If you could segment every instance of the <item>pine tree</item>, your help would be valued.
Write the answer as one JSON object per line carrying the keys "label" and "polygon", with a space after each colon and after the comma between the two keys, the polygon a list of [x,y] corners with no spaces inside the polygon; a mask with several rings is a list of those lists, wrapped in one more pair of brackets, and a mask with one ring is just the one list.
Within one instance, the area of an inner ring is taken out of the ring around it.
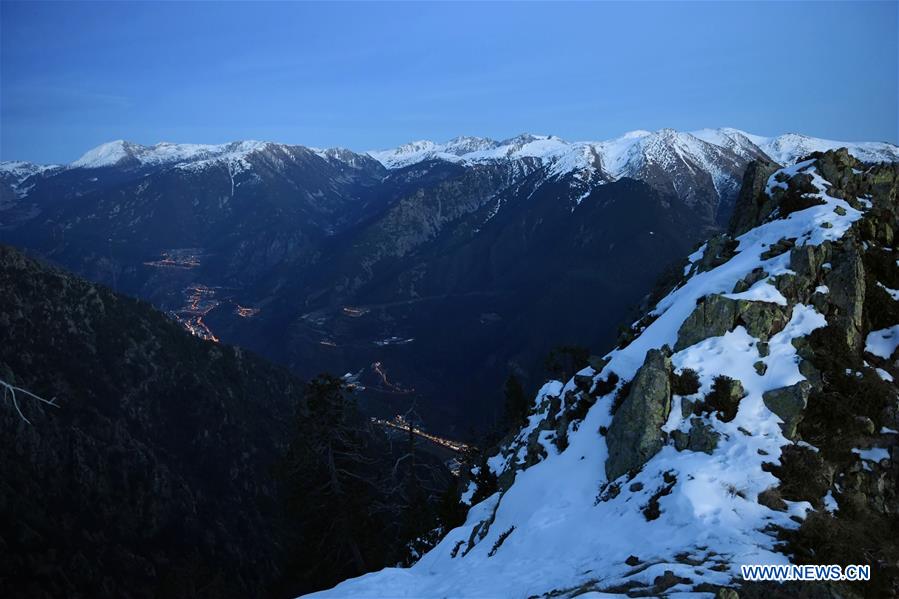
{"label": "pine tree", "polygon": [[295,577],[315,587],[329,586],[348,576],[361,574],[382,563],[386,551],[383,546],[383,525],[373,508],[381,503],[383,495],[382,482],[377,475],[377,465],[369,444],[371,438],[341,380],[327,375],[321,375],[306,384],[303,403],[298,410],[298,433],[290,445],[284,467],[288,497],[288,512],[291,524],[298,528],[298,542],[288,569],[294,569]]}
{"label": "pine tree", "polygon": [[566,381],[571,378],[574,374],[588,365],[589,354],[589,350],[584,347],[576,345],[563,345],[553,348],[550,352],[547,357],[544,364],[546,369],[552,377],[558,380]]}
{"label": "pine tree", "polygon": [[471,506],[490,496],[498,490],[498,481],[496,476],[487,464],[486,457],[482,457],[475,475],[473,479],[476,485],[476,489],[472,497]]}
{"label": "pine tree", "polygon": [[525,393],[524,389],[519,380],[513,373],[510,373],[506,381],[504,389],[504,399],[505,412],[504,423],[508,430],[513,430],[518,428],[526,422],[530,404],[529,400]]}
{"label": "pine tree", "polygon": [[440,501],[437,507],[437,520],[444,533],[463,524],[467,514],[467,507],[460,500],[457,482],[454,479],[441,496]]}

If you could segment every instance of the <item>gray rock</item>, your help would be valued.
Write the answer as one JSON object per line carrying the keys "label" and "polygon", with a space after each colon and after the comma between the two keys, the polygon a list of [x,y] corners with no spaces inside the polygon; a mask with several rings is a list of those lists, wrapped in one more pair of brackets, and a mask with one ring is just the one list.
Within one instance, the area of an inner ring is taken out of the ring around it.
{"label": "gray rock", "polygon": [[845,251],[833,262],[834,267],[825,278],[825,283],[830,289],[829,300],[836,308],[832,324],[845,333],[845,342],[852,351],[859,351],[863,343],[862,329],[863,325],[863,310],[865,298],[865,272],[861,254],[853,240],[849,239],[845,245]]}
{"label": "gray rock", "polygon": [[830,260],[830,245],[828,241],[820,245],[811,245],[807,244],[795,247],[791,250],[789,268],[799,275],[810,279],[814,279],[819,275],[822,265]]}
{"label": "gray rock", "polygon": [[669,415],[671,394],[670,385],[671,362],[661,351],[653,349],[647,352],[644,363],[634,377],[630,391],[616,413],[606,436],[609,452],[605,467],[608,479],[612,480],[632,470],[640,467],[660,450],[664,443],[664,435],[660,429]]}
{"label": "gray rock", "polygon": [[766,185],[769,178],[780,167],[777,163],[761,160],[751,162],[744,173],[742,187],[734,207],[734,211],[731,218],[729,230],[733,236],[738,236],[761,224],[764,220],[776,206],[772,200],[765,192]]}
{"label": "gray rock", "polygon": [[692,583],[690,579],[675,575],[673,571],[667,570],[661,575],[656,577],[653,581],[653,587],[652,592],[657,593],[661,593],[670,588],[679,584],[687,584]]}
{"label": "gray rock", "polygon": [[801,420],[803,411],[807,405],[811,384],[807,381],[801,381],[793,385],[773,390],[763,393],[764,404],[783,421],[781,428],[786,436],[791,439],[795,438],[797,426]]}
{"label": "gray rock", "polygon": [[727,299],[721,295],[712,295],[701,299],[696,308],[679,328],[677,341],[674,348],[676,352],[700,342],[711,337],[720,336],[733,329],[736,319],[737,300]]}
{"label": "gray rock", "polygon": [[760,267],[753,270],[743,278],[738,281],[733,289],[733,293],[741,293],[751,288],[754,284],[768,276],[766,272],[763,268]]}
{"label": "gray rock", "polygon": [[737,307],[737,316],[741,324],[745,326],[749,334],[766,342],[772,336],[784,328],[789,319],[785,307],[769,302],[740,300]]}
{"label": "gray rock", "polygon": [[610,359],[594,355],[590,355],[588,358],[588,364],[598,373],[600,373],[609,361]]}
{"label": "gray rock", "polygon": [[788,506],[779,493],[776,488],[770,488],[758,494],[757,503],[776,511],[786,512]]}
{"label": "gray rock", "polygon": [[680,327],[674,351],[678,351],[711,337],[721,336],[735,328],[739,324],[745,326],[749,334],[766,342],[771,336],[782,329],[788,321],[785,308],[774,303],[731,299],[720,295],[712,295],[701,299],[696,308]]}
{"label": "gray rock", "polygon": [[796,239],[794,238],[782,238],[770,246],[769,248],[759,256],[763,261],[785,253],[794,247]]}
{"label": "gray rock", "polygon": [[671,436],[674,440],[675,448],[679,451],[687,450],[711,454],[717,446],[720,434],[714,430],[711,426],[698,417],[691,418],[691,427],[688,433],[678,430],[673,431]]}
{"label": "gray rock", "polygon": [[707,241],[705,250],[702,257],[698,262],[696,267],[698,272],[711,270],[716,267],[726,262],[735,254],[735,250],[738,244],[733,238],[727,235],[722,234],[712,237]]}
{"label": "gray rock", "polygon": [[737,591],[730,588],[722,587],[717,590],[715,595],[715,599],[739,599],[739,595]]}

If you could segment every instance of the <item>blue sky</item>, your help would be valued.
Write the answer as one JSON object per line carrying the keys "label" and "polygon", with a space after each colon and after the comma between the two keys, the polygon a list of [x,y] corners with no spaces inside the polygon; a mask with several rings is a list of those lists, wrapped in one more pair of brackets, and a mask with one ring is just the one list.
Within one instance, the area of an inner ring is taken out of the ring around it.
{"label": "blue sky", "polygon": [[503,138],[526,132],[554,134],[570,140],[605,139],[635,129],[733,126],[764,135],[796,131],[831,139],[897,141],[897,53],[897,3],[737,2],[665,3],[190,3],[0,2],[0,158],[67,163],[98,143],[121,138],[147,144],[163,141],[209,143],[256,139],[361,150],[388,147],[416,139],[445,140],[460,134]]}

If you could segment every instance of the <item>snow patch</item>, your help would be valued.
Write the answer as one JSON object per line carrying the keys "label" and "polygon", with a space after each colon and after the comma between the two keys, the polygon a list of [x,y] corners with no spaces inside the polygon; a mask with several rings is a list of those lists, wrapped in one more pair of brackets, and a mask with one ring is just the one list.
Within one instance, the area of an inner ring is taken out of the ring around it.
{"label": "snow patch", "polygon": [[866,341],[865,351],[881,358],[888,359],[899,345],[899,324],[895,326],[875,331],[868,334]]}

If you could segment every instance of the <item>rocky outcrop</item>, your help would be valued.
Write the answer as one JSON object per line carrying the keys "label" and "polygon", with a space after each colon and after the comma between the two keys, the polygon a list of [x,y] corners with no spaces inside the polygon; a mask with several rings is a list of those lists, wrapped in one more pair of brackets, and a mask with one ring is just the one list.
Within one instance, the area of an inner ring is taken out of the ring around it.
{"label": "rocky outcrop", "polygon": [[697,271],[701,272],[710,270],[728,261],[734,254],[738,243],[730,236],[726,234],[719,234],[709,239],[706,243],[706,247],[701,258],[697,264]]}
{"label": "rocky outcrop", "polygon": [[751,335],[765,342],[786,324],[788,317],[783,307],[773,303],[756,301],[736,300],[719,295],[711,295],[702,298],[694,311],[684,322],[678,332],[678,337],[674,350],[678,351],[711,337],[720,336],[732,330],[738,325],[743,325]]}
{"label": "rocky outcrop", "polygon": [[833,268],[825,278],[825,283],[830,290],[830,304],[835,307],[833,316],[834,322],[844,333],[843,339],[851,351],[858,351],[863,343],[863,316],[865,297],[865,271],[861,253],[855,241],[851,238],[846,240],[839,249],[839,257],[835,261]]}
{"label": "rocky outcrop", "polygon": [[802,413],[807,405],[811,384],[807,381],[801,381],[796,384],[767,392],[763,394],[763,400],[766,406],[779,417],[783,422],[781,426],[785,436],[789,438],[794,438],[796,434],[796,428],[802,417]]}
{"label": "rocky outcrop", "polygon": [[767,181],[774,172],[780,168],[778,164],[763,160],[756,160],[749,165],[744,173],[742,187],[736,201],[729,228],[732,236],[738,236],[753,228],[771,213],[776,205],[765,192]]}
{"label": "rocky outcrop", "polygon": [[664,444],[664,435],[660,430],[669,415],[671,394],[670,383],[671,364],[669,358],[660,350],[653,349],[647,352],[644,363],[635,375],[629,392],[616,413],[606,437],[609,454],[605,467],[608,479],[612,480],[630,471],[638,468],[659,451]]}

